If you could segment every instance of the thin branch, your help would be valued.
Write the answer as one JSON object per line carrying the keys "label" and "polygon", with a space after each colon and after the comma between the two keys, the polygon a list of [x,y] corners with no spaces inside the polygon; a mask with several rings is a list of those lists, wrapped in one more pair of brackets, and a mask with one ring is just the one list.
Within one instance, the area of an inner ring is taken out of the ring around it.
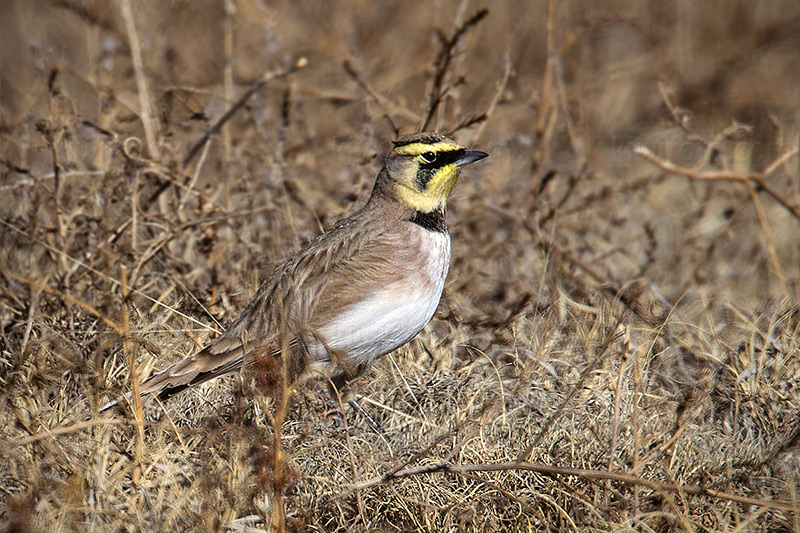
{"label": "thin branch", "polygon": [[[183,166],[186,167],[200,152],[213,135],[219,133],[222,128],[247,102],[254,94],[270,82],[287,76],[307,66],[308,62],[304,56],[297,60],[293,66],[276,73],[266,73],[263,78],[248,89],[214,125],[206,131],[200,139],[194,144],[185,157],[183,161]],[[160,197],[175,181],[165,181],[142,205],[142,209],[145,209]]]}
{"label": "thin branch", "polygon": [[403,115],[406,119],[413,121],[419,121],[419,116],[402,106],[379,94],[368,84],[363,75],[349,59],[343,62],[343,67],[346,72],[367,95],[382,109],[384,114],[389,121],[393,130],[397,131],[389,111]]}
{"label": "thin branch", "polygon": [[35,288],[49,294],[54,294],[66,301],[75,304],[82,308],[87,312],[99,318],[110,327],[119,334],[122,335],[123,331],[121,327],[115,322],[102,313],[92,305],[63,292],[43,284],[35,280],[21,276],[15,273],[5,269],[0,269],[0,275],[10,278]]}
{"label": "thin branch", "polygon": [[775,172],[779,168],[784,165],[792,158],[796,156],[800,153],[800,148],[793,148],[795,149],[786,152],[776,159],[773,163],[769,165],[765,171],[763,172],[763,176],[768,176]]}
{"label": "thin branch", "polygon": [[470,141],[471,145],[481,137],[488,120],[492,115],[502,98],[506,90],[507,84],[513,70],[513,65],[507,52],[505,61],[503,76],[498,85],[497,90],[489,106],[485,112],[471,121],[467,120],[458,125],[454,131],[457,131],[478,122],[479,118],[480,125]]}
{"label": "thin branch", "polygon": [[460,26],[456,30],[450,38],[448,39],[440,35],[442,43],[442,47],[434,63],[435,69],[435,73],[433,83],[429,97],[428,107],[425,118],[421,127],[421,131],[427,130],[434,115],[448,89],[444,85],[444,79],[452,60],[455,55],[455,50],[461,38],[465,35],[468,30],[476,25],[484,18],[488,15],[488,9],[484,8],[477,12]]}
{"label": "thin branch", "polygon": [[[234,53],[234,18],[236,14],[236,6],[234,0],[224,0],[223,43],[224,56],[223,69],[223,90],[226,104],[233,102],[234,81],[233,77]],[[222,132],[224,155],[224,164],[223,168],[225,188],[225,202],[227,210],[231,210],[231,191],[233,187],[230,169],[233,151],[232,144],[232,138],[230,128],[221,128]],[[206,144],[201,161],[196,170],[195,176],[199,175],[199,171],[208,149],[209,144]]]}
{"label": "thin branch", "polygon": [[658,89],[662,102],[669,113],[673,123],[678,127],[686,134],[688,139],[693,142],[697,142],[708,148],[711,144],[686,126],[689,118],[689,112],[683,109],[677,108],[671,101],[664,83],[658,82]]}
{"label": "thin branch", "polygon": [[302,69],[307,66],[308,62],[305,57],[301,57],[290,67],[276,73],[268,73],[243,94],[219,120],[209,129],[205,133],[193,146],[183,161],[183,165],[187,166],[194,158],[208,141],[212,135],[217,134],[222,128],[247,102],[256,92],[272,81],[286,77]]}
{"label": "thin branch", "polygon": [[[553,1],[549,0],[547,6],[546,36],[547,56],[542,84],[542,91],[540,100],[541,104],[537,110],[536,133],[537,139],[541,140],[548,129],[547,125],[553,115],[552,110],[545,107],[549,102],[549,94],[552,84],[554,65],[555,50],[553,34]],[[542,150],[544,143],[539,143]]]}
{"label": "thin branch", "polygon": [[140,42],[133,15],[130,0],[121,0],[121,9],[127,32],[136,80],[140,106],[140,117],[144,128],[149,154],[153,159],[160,159],[160,149],[158,145],[158,139],[160,127],[157,117],[153,115],[147,83],[143,65]]}
{"label": "thin branch", "polygon": [[130,293],[127,281],[127,268],[122,264],[121,271],[122,318],[120,326],[123,339],[123,348],[131,382],[131,391],[132,409],[136,431],[136,436],[134,442],[134,462],[131,480],[134,490],[131,496],[134,502],[138,502],[137,493],[137,488],[140,483],[145,450],[144,443],[145,439],[143,405],[138,369],[136,365],[136,350],[131,339],[129,317],[131,313],[130,306]]}
{"label": "thin branch", "polygon": [[[10,277],[48,293],[56,294],[65,299],[82,307],[90,313],[102,319],[117,332],[120,327],[101,313],[91,305],[59,291],[43,285],[34,280],[23,277],[6,270],[0,270],[0,274]],[[100,271],[39,239],[32,238],[27,232],[4,220],[0,219],[1,224],[31,240],[31,242],[38,244],[84,268],[103,279],[117,286],[122,286],[120,281]],[[145,299],[206,329],[219,334],[220,331],[136,289],[130,288],[130,292]],[[206,223],[210,219],[205,219],[198,222]]]}
{"label": "thin branch", "polygon": [[530,455],[548,433],[550,428],[562,413],[566,407],[572,400],[579,390],[583,390],[583,385],[588,376],[594,373],[605,357],[610,347],[620,336],[618,329],[622,321],[624,315],[620,314],[617,318],[616,322],[609,332],[599,349],[597,354],[591,363],[584,370],[576,384],[572,386],[571,390],[554,411],[549,416],[533,440],[517,457],[517,462],[522,463],[529,460]]}
{"label": "thin branch", "polygon": [[562,476],[570,476],[588,480],[607,480],[616,481],[636,486],[643,486],[655,491],[704,496],[749,505],[771,508],[793,513],[798,511],[797,505],[788,500],[772,500],[753,498],[694,485],[683,485],[676,483],[667,483],[649,480],[626,473],[553,466],[538,463],[518,462],[505,462],[501,463],[475,464],[458,464],[442,463],[413,467],[379,476],[348,487],[348,492],[374,487],[398,479],[440,472],[454,474],[464,474],[472,472],[490,472],[520,470],[533,472],[551,477]]}
{"label": "thin branch", "polygon": [[780,264],[771,231],[769,227],[767,218],[758,196],[756,187],[750,182],[748,182],[748,191],[754,206],[764,238],[766,242],[766,246],[776,274],[784,290],[784,294],[789,294],[789,288],[782,268]]}
{"label": "thin branch", "polygon": [[101,418],[78,423],[68,426],[64,426],[40,432],[15,440],[9,444],[13,447],[18,447],[33,443],[41,440],[79,431],[91,427],[101,425],[116,425],[127,424],[127,422],[115,419],[105,418]]}
{"label": "thin branch", "polygon": [[792,205],[775,190],[767,184],[765,178],[774,172],[787,161],[800,153],[800,149],[796,148],[783,154],[762,173],[753,172],[749,173],[741,173],[728,170],[722,170],[700,171],[680,166],[659,157],[646,147],[640,145],[633,148],[634,153],[638,155],[667,172],[687,177],[694,180],[703,181],[733,181],[743,183],[752,183],[758,191],[763,191],[776,201],[800,221],[800,207]]}
{"label": "thin branch", "polygon": [[[481,124],[481,129],[479,129],[479,133],[481,131],[483,126],[488,118],[488,113],[481,113],[483,114],[470,116],[461,121],[457,126],[447,133],[451,136],[463,129],[466,129],[476,124]],[[474,139],[473,141],[467,144],[471,144],[470,145],[474,143]],[[478,135],[475,135],[474,138],[478,138]]]}

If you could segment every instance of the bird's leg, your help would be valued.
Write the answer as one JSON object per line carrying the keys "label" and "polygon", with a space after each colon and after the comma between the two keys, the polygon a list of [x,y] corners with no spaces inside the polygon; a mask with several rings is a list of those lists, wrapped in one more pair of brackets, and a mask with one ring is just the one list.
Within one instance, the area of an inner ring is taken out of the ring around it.
{"label": "bird's leg", "polygon": [[324,413],[326,417],[330,415],[334,416],[335,422],[337,426],[342,427],[344,426],[344,420],[342,411],[339,406],[332,400],[331,395],[318,385],[315,386],[315,391],[323,401],[326,409]]}
{"label": "bird's leg", "polygon": [[[332,393],[347,401],[351,407],[365,419],[373,431],[379,435],[383,434],[381,427],[367,412],[360,404],[357,400],[354,393],[347,388],[348,372],[334,378],[328,383]],[[340,396],[338,395],[344,393]]]}
{"label": "bird's leg", "polygon": [[361,414],[376,434],[381,435],[383,434],[382,428],[380,426],[368,413],[360,404],[355,398],[351,398],[348,402],[353,409],[357,412]]}
{"label": "bird's leg", "polygon": [[377,434],[382,435],[383,432],[380,426],[359,403],[352,392],[347,390],[346,383],[346,378],[343,376],[338,376],[328,382],[328,394],[319,386],[316,387],[316,391],[322,398],[329,412],[335,413],[337,419],[340,424],[344,425],[343,413],[339,408],[340,403],[337,405],[333,398],[335,398],[342,402],[346,401],[356,413],[360,414],[365,419],[372,430]]}

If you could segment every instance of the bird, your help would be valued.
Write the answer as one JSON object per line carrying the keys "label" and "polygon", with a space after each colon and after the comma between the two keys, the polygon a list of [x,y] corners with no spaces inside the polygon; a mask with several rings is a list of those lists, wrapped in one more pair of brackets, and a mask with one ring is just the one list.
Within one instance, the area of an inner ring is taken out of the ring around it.
{"label": "bird", "polygon": [[[280,373],[293,383],[308,374],[322,374],[339,390],[366,371],[379,358],[408,343],[430,322],[439,304],[450,265],[451,243],[445,216],[446,204],[464,166],[488,157],[486,152],[465,148],[446,135],[433,131],[400,136],[392,145],[375,180],[370,197],[361,208],[315,238],[279,264],[261,286],[247,306],[221,335],[198,351],[145,379],[139,387],[142,396],[157,396],[163,400],[209,380],[253,366],[269,374]],[[104,404],[102,412],[120,403],[119,399]]]}

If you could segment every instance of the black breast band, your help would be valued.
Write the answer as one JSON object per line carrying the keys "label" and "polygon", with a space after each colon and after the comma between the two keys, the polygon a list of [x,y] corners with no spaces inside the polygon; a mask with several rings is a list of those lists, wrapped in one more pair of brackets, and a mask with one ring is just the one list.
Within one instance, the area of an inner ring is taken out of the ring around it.
{"label": "black breast band", "polygon": [[429,231],[443,233],[447,233],[448,229],[445,220],[445,216],[442,209],[437,209],[429,213],[425,213],[417,210],[412,217],[407,220],[418,225]]}

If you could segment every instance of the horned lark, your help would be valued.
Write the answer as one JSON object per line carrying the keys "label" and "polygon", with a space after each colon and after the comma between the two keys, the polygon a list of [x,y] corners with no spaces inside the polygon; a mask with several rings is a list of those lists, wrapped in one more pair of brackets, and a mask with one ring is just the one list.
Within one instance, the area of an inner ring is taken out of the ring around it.
{"label": "horned lark", "polygon": [[[450,239],[445,220],[445,205],[463,166],[487,157],[487,153],[462,147],[453,140],[439,133],[418,133],[395,140],[376,179],[372,193],[365,206],[315,239],[280,264],[258,290],[254,298],[223,334],[201,350],[143,381],[140,392],[167,398],[190,387],[268,359],[284,364],[291,382],[308,373],[323,373],[339,387],[368,369],[378,358],[411,341],[430,320],[439,304],[449,266],[451,251]],[[117,404],[110,402],[103,410]]]}

